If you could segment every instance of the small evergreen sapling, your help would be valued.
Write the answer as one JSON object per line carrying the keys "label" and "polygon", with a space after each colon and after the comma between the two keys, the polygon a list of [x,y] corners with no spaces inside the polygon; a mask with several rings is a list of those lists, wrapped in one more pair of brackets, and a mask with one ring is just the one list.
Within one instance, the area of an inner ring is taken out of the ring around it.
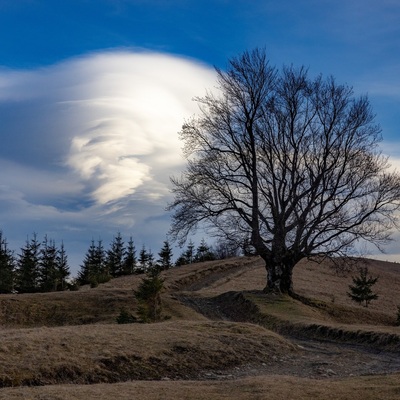
{"label": "small evergreen sapling", "polygon": [[359,276],[352,277],[353,285],[349,285],[350,292],[348,292],[348,296],[354,301],[360,304],[364,303],[364,306],[367,307],[372,300],[376,300],[378,297],[378,295],[372,291],[371,287],[378,281],[378,277],[368,276],[368,268],[364,267],[359,269]]}
{"label": "small evergreen sapling", "polygon": [[142,322],[148,323],[149,322],[156,322],[161,320],[162,303],[160,294],[163,288],[164,280],[160,276],[160,272],[158,268],[151,268],[147,273],[146,277],[141,282],[138,289],[134,294],[138,302],[138,308],[137,312]]}

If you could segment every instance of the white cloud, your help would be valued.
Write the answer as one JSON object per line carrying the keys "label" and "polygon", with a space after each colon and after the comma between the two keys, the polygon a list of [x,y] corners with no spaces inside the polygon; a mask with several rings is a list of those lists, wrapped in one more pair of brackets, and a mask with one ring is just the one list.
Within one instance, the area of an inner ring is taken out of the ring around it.
{"label": "white cloud", "polygon": [[[197,111],[197,105],[192,100],[194,96],[201,95],[215,83],[215,74],[212,68],[191,60],[164,54],[126,51],[110,51],[72,59],[49,67],[26,71],[0,70],[0,115],[3,143],[0,149],[0,167],[4,172],[0,176],[0,201],[2,205],[3,224],[0,228],[7,232],[12,230],[12,220],[24,220],[23,229],[31,228],[21,234],[21,241],[32,231],[57,232],[67,243],[69,234],[80,232],[99,232],[98,235],[106,236],[101,230],[122,231],[126,229],[139,230],[149,217],[163,214],[169,195],[169,176],[178,172],[184,163],[178,133],[185,119]],[[154,235],[165,236],[161,230]]]}
{"label": "white cloud", "polygon": [[[74,186],[78,177],[79,183],[85,187],[94,202],[101,204],[118,201],[122,197],[134,195],[138,188],[144,185],[154,186],[151,198],[157,197],[156,188],[164,195],[165,176],[164,171],[181,165],[180,146],[177,134],[185,117],[195,112],[196,108],[192,100],[193,96],[204,93],[206,88],[212,85],[215,79],[214,72],[209,68],[189,60],[162,54],[148,53],[134,53],[125,51],[95,54],[34,71],[0,71],[0,104],[15,105],[22,107],[25,113],[38,106],[50,113],[30,116],[34,121],[26,121],[24,137],[29,135],[29,123],[33,122],[35,138],[27,138],[26,144],[46,142],[48,151],[55,151],[59,159],[52,158],[51,163],[65,167],[62,173],[71,176],[71,172],[75,173]],[[36,163],[43,155],[40,148],[30,148]],[[25,143],[20,143],[22,152]],[[41,166],[48,169],[51,165]]]}
{"label": "white cloud", "polygon": [[[106,243],[118,230],[127,238],[131,233],[139,246],[143,243],[157,251],[157,243],[161,244],[170,223],[164,209],[169,198],[169,176],[180,171],[184,163],[178,133],[185,118],[197,112],[197,104],[191,100],[195,96],[200,96],[215,85],[215,73],[211,68],[187,59],[156,53],[120,51],[94,54],[65,61],[56,65],[29,71],[0,70],[0,115],[2,144],[0,148],[0,226],[15,249],[21,246],[27,235],[37,231],[40,236],[46,234],[58,241],[63,240],[75,271],[92,239],[103,238]],[[399,153],[393,153],[397,145],[384,142],[383,152],[392,155],[391,163],[400,169]]]}

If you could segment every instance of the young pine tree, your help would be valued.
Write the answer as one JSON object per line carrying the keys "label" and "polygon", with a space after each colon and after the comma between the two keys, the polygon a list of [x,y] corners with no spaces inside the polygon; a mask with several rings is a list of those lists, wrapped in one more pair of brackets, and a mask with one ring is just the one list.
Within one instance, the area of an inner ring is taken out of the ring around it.
{"label": "young pine tree", "polygon": [[153,268],[148,271],[146,276],[139,285],[138,290],[134,292],[136,298],[138,302],[138,310],[137,312],[142,322],[148,323],[151,322],[156,322],[161,320],[162,304],[160,295],[163,288],[164,280],[160,276],[160,272],[157,268]]}
{"label": "young pine tree", "polygon": [[374,293],[371,288],[378,280],[378,277],[368,276],[368,268],[364,267],[359,269],[359,276],[355,277],[352,277],[353,285],[349,285],[350,292],[348,292],[348,296],[354,301],[360,304],[364,303],[364,306],[367,307],[371,301],[377,299],[378,295]]}

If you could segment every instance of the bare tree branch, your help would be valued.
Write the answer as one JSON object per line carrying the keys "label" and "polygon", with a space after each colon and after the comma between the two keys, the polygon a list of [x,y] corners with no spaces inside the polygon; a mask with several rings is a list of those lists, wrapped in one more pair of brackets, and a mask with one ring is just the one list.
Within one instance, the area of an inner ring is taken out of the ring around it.
{"label": "bare tree branch", "polygon": [[171,232],[175,239],[182,241],[201,224],[214,234],[242,242],[249,239],[266,263],[269,289],[292,292],[292,269],[302,257],[316,257],[348,254],[360,240],[371,243],[381,249],[390,239],[393,229],[397,227],[397,212],[400,206],[400,175],[389,171],[388,159],[379,152],[380,128],[374,121],[375,116],[366,96],[355,98],[351,87],[337,84],[333,77],[310,79],[305,68],[284,67],[280,72],[268,64],[265,51],[256,49],[231,60],[227,72],[217,69],[219,90],[196,99],[200,107],[200,115],[186,122],[180,133],[188,163],[181,178],[172,178],[174,200],[168,208],[174,211]]}

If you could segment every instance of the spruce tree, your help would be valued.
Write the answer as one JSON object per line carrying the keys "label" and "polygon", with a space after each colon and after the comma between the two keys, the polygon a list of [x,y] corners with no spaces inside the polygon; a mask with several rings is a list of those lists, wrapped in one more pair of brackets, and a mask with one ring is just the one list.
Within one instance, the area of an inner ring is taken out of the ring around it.
{"label": "spruce tree", "polygon": [[190,240],[186,249],[178,258],[175,265],[180,266],[190,264],[194,262],[195,260],[195,248],[194,243]]}
{"label": "spruce tree", "polygon": [[39,270],[40,266],[39,262],[40,258],[40,243],[38,242],[36,233],[34,233],[33,238],[30,240],[27,238],[25,245],[21,250],[21,252],[18,257],[17,264],[17,280],[16,285],[18,292],[23,293],[35,292],[39,290]]}
{"label": "spruce tree", "polygon": [[190,264],[194,262],[195,252],[195,247],[194,243],[190,240],[187,247],[186,251],[184,254],[185,259],[186,257],[187,263],[188,264]]}
{"label": "spruce tree", "polygon": [[162,248],[158,254],[159,256],[158,263],[159,265],[161,270],[167,270],[172,267],[172,258],[173,254],[172,253],[172,249],[168,241],[166,239]]}
{"label": "spruce tree", "polygon": [[139,260],[138,258],[139,266],[139,273],[142,273],[147,271],[148,267],[149,255],[144,245],[143,244],[142,248],[139,253]]}
{"label": "spruce tree", "polygon": [[149,251],[147,253],[147,264],[146,271],[148,271],[157,268],[154,258],[154,255],[150,248]]}
{"label": "spruce tree", "polygon": [[364,303],[364,306],[367,307],[371,301],[377,299],[378,295],[374,293],[371,288],[378,280],[378,277],[368,276],[368,268],[364,267],[359,269],[359,276],[355,277],[352,277],[353,285],[349,285],[350,293],[349,291],[348,296],[354,301],[360,304]]}
{"label": "spruce tree", "polygon": [[124,257],[123,266],[123,275],[130,275],[135,273],[137,268],[136,248],[135,247],[132,237],[131,236],[127,246]]}
{"label": "spruce tree", "polygon": [[79,270],[77,279],[79,284],[82,285],[89,284],[90,282],[90,278],[92,270],[94,269],[95,255],[96,248],[94,240],[92,239],[91,243],[86,253],[82,264],[80,267],[80,272]]}
{"label": "spruce tree", "polygon": [[111,277],[108,270],[106,263],[106,253],[102,244],[102,240],[98,240],[98,243],[96,247],[95,258],[95,269],[91,283],[92,286],[96,286],[100,283],[104,283],[110,280]]}
{"label": "spruce tree", "polygon": [[55,244],[55,241],[51,239],[49,240],[46,234],[44,239],[40,250],[39,267],[39,276],[38,278],[40,290],[44,292],[54,291],[57,290],[58,280],[58,271],[57,256],[58,251]]}
{"label": "spruce tree", "polygon": [[215,259],[215,257],[211,250],[211,249],[203,238],[200,244],[197,248],[195,256],[195,262],[197,262],[210,261]]}
{"label": "spruce tree", "polygon": [[137,291],[134,292],[136,298],[138,302],[138,307],[137,312],[142,322],[148,323],[149,322],[156,322],[161,320],[162,305],[161,298],[161,292],[163,288],[164,280],[160,276],[160,272],[156,267],[148,271],[145,277],[140,284]]}
{"label": "spruce tree", "polygon": [[69,268],[67,255],[64,247],[64,243],[62,242],[57,254],[57,261],[58,279],[57,290],[65,290],[67,287],[67,279],[70,275],[70,270]]}
{"label": "spruce tree", "polygon": [[94,287],[101,283],[108,281],[110,277],[107,270],[105,260],[105,252],[102,244],[102,240],[98,240],[97,245],[93,239],[85,256],[81,269],[78,274],[78,282],[80,285],[89,284]]}
{"label": "spruce tree", "polygon": [[15,271],[15,258],[13,253],[8,247],[7,241],[5,237],[4,238],[3,233],[0,229],[0,293],[12,293],[14,289]]}
{"label": "spruce tree", "polygon": [[111,276],[115,277],[123,275],[124,265],[124,256],[125,250],[123,241],[120,233],[118,232],[117,236],[114,237],[109,249],[106,253],[106,262],[108,271]]}

